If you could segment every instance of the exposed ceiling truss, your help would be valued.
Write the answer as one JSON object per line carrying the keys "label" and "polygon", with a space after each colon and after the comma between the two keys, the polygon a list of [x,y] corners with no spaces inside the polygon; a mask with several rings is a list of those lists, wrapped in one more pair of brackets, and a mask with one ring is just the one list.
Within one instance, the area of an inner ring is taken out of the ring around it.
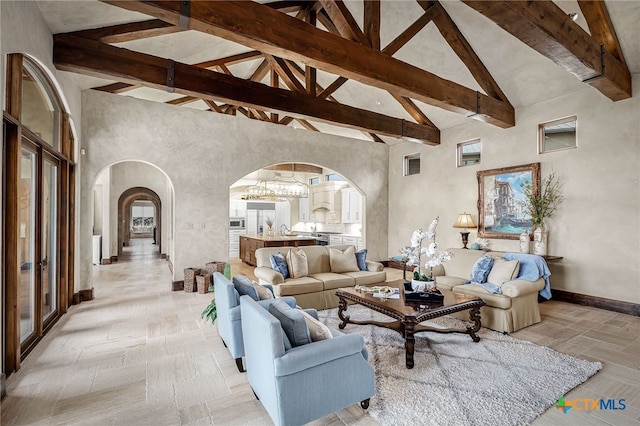
{"label": "exposed ceiling truss", "polygon": [[[212,112],[233,115],[241,114],[252,119],[287,125],[295,121],[308,130],[318,131],[315,121],[359,130],[376,142],[384,142],[380,135],[438,145],[441,132],[414,101],[421,102],[504,128],[515,125],[514,108],[446,10],[438,1],[416,0],[425,12],[387,45],[381,47],[380,34],[381,16],[379,0],[368,0],[363,3],[362,29],[342,0],[283,1],[261,4],[249,1],[130,1],[103,0],[103,2],[145,14],[157,19],[54,35],[54,64],[60,69],[117,81],[95,89],[112,93],[122,93],[145,86],[183,95],[166,103],[184,105],[202,100]],[[546,1],[463,1],[468,5],[613,100],[631,97],[631,78],[603,1],[581,1],[579,3],[593,35],[587,34],[553,3]],[[188,64],[112,45],[179,32],[193,30],[227,39],[246,46],[246,52],[192,64]],[[471,89],[394,58],[395,54],[431,21],[469,71],[483,92]],[[350,79],[388,92],[414,121],[407,120],[339,103],[333,95]],[[230,66],[250,63],[255,67],[248,79],[233,74]],[[333,81],[324,88],[318,81],[318,71],[334,75]]]}

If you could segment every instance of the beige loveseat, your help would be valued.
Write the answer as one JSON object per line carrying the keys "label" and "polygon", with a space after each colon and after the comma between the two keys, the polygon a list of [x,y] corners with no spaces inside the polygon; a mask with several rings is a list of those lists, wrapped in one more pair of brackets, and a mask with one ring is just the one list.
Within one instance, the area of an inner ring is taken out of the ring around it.
{"label": "beige loveseat", "polygon": [[[541,277],[535,281],[527,281],[520,279],[515,279],[505,282],[501,287],[502,294],[494,294],[477,284],[464,284],[470,277],[471,271],[476,261],[485,254],[489,254],[495,258],[503,256],[504,252],[487,252],[479,250],[471,250],[455,248],[446,249],[454,255],[452,259],[435,268],[436,283],[439,288],[478,297],[485,301],[486,305],[481,308],[481,316],[482,326],[501,332],[510,333],[541,321],[538,303],[538,294],[545,286],[545,280]],[[462,319],[468,319],[468,313],[463,312],[453,315]]]}
{"label": "beige loveseat", "polygon": [[366,260],[368,271],[357,270],[337,273],[331,271],[330,248],[343,250],[354,246],[346,245],[327,246],[305,246],[299,247],[307,256],[308,275],[302,277],[284,279],[282,274],[272,269],[270,255],[279,252],[288,258],[290,247],[259,248],[255,253],[257,265],[254,272],[260,283],[272,285],[276,296],[295,296],[298,305],[304,308],[327,309],[338,306],[338,299],[335,293],[336,289],[358,285],[370,285],[386,281],[386,275],[382,263]]}

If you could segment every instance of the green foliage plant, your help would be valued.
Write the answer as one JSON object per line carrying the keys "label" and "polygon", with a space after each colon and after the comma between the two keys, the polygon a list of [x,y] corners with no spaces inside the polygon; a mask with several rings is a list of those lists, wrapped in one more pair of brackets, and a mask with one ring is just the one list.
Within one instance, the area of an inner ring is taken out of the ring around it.
{"label": "green foliage plant", "polygon": [[217,312],[216,307],[215,298],[213,298],[210,304],[205,308],[201,314],[201,319],[205,319],[205,321],[206,321],[210,320],[213,325],[214,323],[217,318]]}
{"label": "green foliage plant", "polygon": [[533,229],[543,226],[544,219],[553,217],[563,199],[562,190],[562,185],[555,172],[551,172],[541,183],[541,187],[535,192],[531,182],[527,180],[520,185],[526,200],[520,202],[521,205],[531,218],[532,225]]}
{"label": "green foliage plant", "polygon": [[[215,295],[211,302],[204,310],[201,314],[201,319],[210,320],[213,325],[217,317],[217,313],[215,299]],[[231,264],[227,263],[224,268],[223,275],[229,280],[231,280]],[[214,287],[213,284],[209,287],[209,291],[214,291]]]}

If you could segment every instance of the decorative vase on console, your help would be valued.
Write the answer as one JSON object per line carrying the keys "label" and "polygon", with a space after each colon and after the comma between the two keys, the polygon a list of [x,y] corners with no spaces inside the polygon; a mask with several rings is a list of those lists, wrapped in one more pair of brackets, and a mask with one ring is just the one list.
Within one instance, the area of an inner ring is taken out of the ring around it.
{"label": "decorative vase on console", "polygon": [[538,255],[543,256],[547,254],[547,230],[544,222],[540,223],[534,230],[533,235],[533,240],[534,254]]}
{"label": "decorative vase on console", "polygon": [[542,256],[547,254],[547,230],[544,220],[553,217],[563,198],[562,193],[562,185],[554,172],[551,172],[541,183],[540,188],[532,184],[530,181],[526,180],[520,185],[525,199],[519,202],[519,203],[530,217],[533,231],[533,253]]}
{"label": "decorative vase on console", "polygon": [[528,230],[523,230],[519,237],[519,244],[520,252],[526,254],[530,253],[530,236],[528,232]]}
{"label": "decorative vase on console", "polygon": [[[436,229],[439,219],[437,216],[429,226],[428,230],[423,232],[420,228],[413,232],[411,239],[411,245],[400,249],[407,266],[417,266],[413,273],[412,286],[413,291],[418,292],[427,292],[432,291],[436,284],[433,274],[433,267],[439,265],[443,262],[451,259],[452,254],[446,251],[437,252],[437,244],[435,240],[436,234]],[[430,257],[423,266],[429,270],[429,275],[422,274],[422,255]],[[422,247],[424,239],[431,241],[427,247]]]}

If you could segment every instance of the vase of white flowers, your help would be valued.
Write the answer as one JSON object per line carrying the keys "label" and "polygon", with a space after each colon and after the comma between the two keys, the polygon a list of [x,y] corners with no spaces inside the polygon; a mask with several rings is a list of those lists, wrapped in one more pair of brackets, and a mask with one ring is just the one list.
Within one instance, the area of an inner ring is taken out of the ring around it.
{"label": "vase of white flowers", "polygon": [[[414,291],[424,292],[432,290],[435,286],[435,280],[433,276],[433,268],[452,258],[452,253],[445,251],[437,251],[436,230],[439,219],[437,216],[431,223],[426,232],[419,229],[414,231],[411,238],[411,245],[404,247],[401,251],[403,257],[406,261],[406,265],[411,266],[417,266],[413,273],[412,287]],[[427,259],[423,266],[422,262],[423,256]]]}

